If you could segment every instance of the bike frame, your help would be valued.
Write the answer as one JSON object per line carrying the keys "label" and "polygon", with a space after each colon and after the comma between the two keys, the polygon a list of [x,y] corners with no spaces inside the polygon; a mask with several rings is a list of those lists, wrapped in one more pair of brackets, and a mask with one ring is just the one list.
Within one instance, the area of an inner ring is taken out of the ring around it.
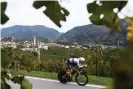
{"label": "bike frame", "polygon": [[[75,68],[73,69],[74,73],[72,71],[72,76],[76,74],[85,73],[87,72],[83,72],[83,68],[88,66],[86,65],[82,65],[82,67],[78,69],[79,68]],[[75,71],[76,71],[76,72],[75,73]]]}

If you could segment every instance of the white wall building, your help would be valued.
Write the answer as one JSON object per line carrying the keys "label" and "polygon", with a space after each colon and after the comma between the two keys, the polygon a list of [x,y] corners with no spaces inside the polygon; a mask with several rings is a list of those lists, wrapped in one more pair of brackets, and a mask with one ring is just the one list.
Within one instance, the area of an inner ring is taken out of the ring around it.
{"label": "white wall building", "polygon": [[1,47],[8,47],[17,48],[17,43],[13,42],[7,41],[5,42],[1,42]]}
{"label": "white wall building", "polygon": [[45,43],[41,42],[39,44],[39,48],[41,49],[48,50],[48,47]]}

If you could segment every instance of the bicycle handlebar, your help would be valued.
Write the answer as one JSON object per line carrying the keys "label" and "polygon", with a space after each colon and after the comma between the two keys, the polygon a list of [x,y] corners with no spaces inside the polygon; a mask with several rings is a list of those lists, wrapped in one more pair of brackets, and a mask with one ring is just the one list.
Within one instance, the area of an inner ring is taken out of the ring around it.
{"label": "bicycle handlebar", "polygon": [[86,67],[88,66],[86,65],[83,65],[79,66],[79,68]]}

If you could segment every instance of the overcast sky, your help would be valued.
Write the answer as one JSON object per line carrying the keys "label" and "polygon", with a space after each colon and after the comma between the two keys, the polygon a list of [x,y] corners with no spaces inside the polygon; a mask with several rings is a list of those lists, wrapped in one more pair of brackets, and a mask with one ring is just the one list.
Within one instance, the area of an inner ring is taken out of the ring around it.
{"label": "overcast sky", "polygon": [[[85,24],[90,24],[90,20],[88,19],[90,15],[87,11],[86,5],[94,0],[62,0],[62,2],[60,2],[61,6],[65,7],[70,13],[69,17],[68,15],[67,17],[67,21],[65,22],[61,21],[62,27],[60,28],[53,23],[47,16],[43,14],[43,11],[47,8],[43,7],[38,10],[37,10],[33,7],[32,6],[34,0],[0,0],[3,1],[8,1],[8,5],[6,11],[6,15],[11,18],[10,19],[6,24],[2,25],[0,25],[1,28],[9,27],[15,25],[43,25],[52,28],[54,28],[61,32],[65,32],[71,29],[76,26],[87,25]],[[122,10],[121,14],[118,15],[122,18],[123,18],[127,15],[128,16],[132,16],[133,18],[133,0],[129,0],[127,4],[123,10]]]}

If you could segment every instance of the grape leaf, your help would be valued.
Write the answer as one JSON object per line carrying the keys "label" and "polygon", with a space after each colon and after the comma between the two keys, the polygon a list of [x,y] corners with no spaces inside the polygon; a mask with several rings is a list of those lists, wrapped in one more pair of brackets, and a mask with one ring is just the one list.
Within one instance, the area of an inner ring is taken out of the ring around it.
{"label": "grape leaf", "polygon": [[1,24],[7,23],[6,22],[10,19],[6,16],[5,11],[7,6],[7,2],[1,2]]}
{"label": "grape leaf", "polygon": [[133,17],[127,17],[123,19],[125,20],[124,21],[128,22],[129,23],[133,24]]}
{"label": "grape leaf", "polygon": [[[96,1],[92,3],[89,3],[87,6],[88,12],[94,14],[90,16],[90,19],[92,23],[99,25],[104,25],[114,30],[116,30],[120,29],[119,19],[116,12],[115,14],[113,11],[114,8],[118,8],[118,12],[119,11],[124,7],[127,2],[128,1],[104,1],[100,2],[102,3],[102,6],[97,5],[96,2]],[[105,16],[101,19],[100,20],[100,15],[102,14]]]}
{"label": "grape leaf", "polygon": [[[57,2],[59,1],[35,1],[33,4],[33,6],[37,9],[38,9],[43,6],[46,6],[46,10],[44,12],[54,23],[60,27],[61,27],[60,21],[62,21],[60,20],[66,21],[66,16],[70,15],[69,14],[69,13],[65,8],[61,7],[59,3]],[[63,11],[64,13],[64,14],[60,12]]]}

